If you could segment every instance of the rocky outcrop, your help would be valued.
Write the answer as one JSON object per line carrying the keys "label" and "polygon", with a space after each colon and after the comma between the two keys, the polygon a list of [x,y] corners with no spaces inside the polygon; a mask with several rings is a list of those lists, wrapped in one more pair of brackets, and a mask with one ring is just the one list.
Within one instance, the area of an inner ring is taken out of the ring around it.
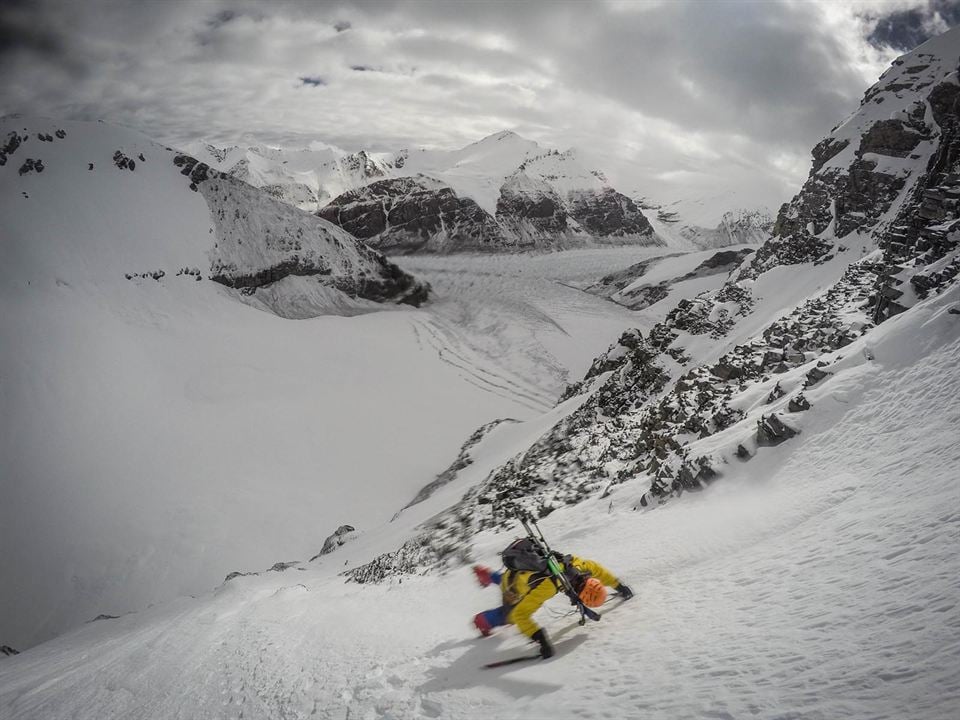
{"label": "rocky outcrop", "polygon": [[515,243],[505,235],[496,221],[470,198],[459,197],[451,188],[431,179],[421,176],[383,180],[339,196],[319,212],[320,217],[342,228],[355,237],[375,248],[391,253],[404,253],[417,251],[440,252],[497,250]]}
{"label": "rocky outcrop", "polygon": [[664,257],[655,258],[632,265],[624,270],[613,273],[584,288],[588,292],[607,298],[619,304],[634,310],[641,310],[662,300],[668,296],[672,286],[683,281],[721,274],[728,274],[742,263],[744,259],[755,251],[751,249],[719,251],[707,258],[691,271],[654,283],[643,283],[642,279],[651,267],[662,261]]}
{"label": "rocky outcrop", "polygon": [[0,645],[0,657],[7,657],[19,654],[20,652],[11,647],[6,645]]}
{"label": "rocky outcrop", "polygon": [[[959,169],[960,151],[957,128],[959,88],[957,84],[958,59],[952,32],[933,41],[932,52],[917,51],[897,61],[865,95],[860,110],[814,148],[811,174],[798,195],[782,207],[774,228],[775,242],[758,253],[753,270],[761,272],[776,264],[807,262],[830,255],[834,239],[857,235],[857,242],[874,242],[885,250],[885,262],[894,264],[921,244],[925,247],[937,245],[941,254],[949,251],[948,228],[932,228],[953,216],[949,201],[950,175]],[[906,306],[898,302],[900,296],[889,284],[879,290],[877,319]],[[895,211],[893,223],[884,219]]]}
{"label": "rocky outcrop", "polygon": [[353,526],[345,524],[338,527],[336,531],[326,538],[319,553],[310,558],[311,562],[325,555],[332,553],[355,536],[356,530]]}
{"label": "rocky outcrop", "polygon": [[[177,155],[173,160],[189,180],[191,189],[198,190],[206,200],[213,218],[216,241],[211,252],[210,280],[238,290],[246,297],[258,295],[262,302],[279,314],[289,317],[308,317],[312,311],[309,295],[300,288],[280,293],[271,292],[277,284],[294,277],[308,278],[322,287],[338,291],[353,299],[419,305],[429,296],[429,286],[418,281],[383,256],[331,224],[274,200],[262,192],[183,155]],[[320,302],[327,302],[320,294]]]}
{"label": "rocky outcrop", "polygon": [[622,238],[629,236],[637,236],[651,239],[649,244],[663,244],[656,241],[656,236],[651,224],[631,199],[610,187],[597,191],[574,190],[569,192],[566,198],[570,216],[589,234],[599,240]]}

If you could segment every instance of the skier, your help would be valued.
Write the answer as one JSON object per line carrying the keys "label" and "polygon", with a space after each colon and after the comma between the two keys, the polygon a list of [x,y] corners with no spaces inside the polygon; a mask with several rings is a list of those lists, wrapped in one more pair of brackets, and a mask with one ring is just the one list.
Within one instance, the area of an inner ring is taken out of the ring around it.
{"label": "skier", "polygon": [[[515,541],[501,553],[505,571],[496,573],[487,567],[479,565],[472,567],[477,579],[483,588],[495,583],[501,587],[503,604],[499,607],[479,613],[473,619],[474,624],[483,636],[489,636],[494,627],[512,624],[539,645],[541,658],[549,658],[555,653],[544,629],[538,626],[531,616],[545,603],[560,591],[558,580],[552,577],[547,568],[546,561],[535,542],[529,538],[522,538]],[[588,607],[600,607],[606,599],[608,586],[614,588],[624,600],[630,599],[634,593],[608,570],[594,561],[560,553],[553,553],[580,599]]]}

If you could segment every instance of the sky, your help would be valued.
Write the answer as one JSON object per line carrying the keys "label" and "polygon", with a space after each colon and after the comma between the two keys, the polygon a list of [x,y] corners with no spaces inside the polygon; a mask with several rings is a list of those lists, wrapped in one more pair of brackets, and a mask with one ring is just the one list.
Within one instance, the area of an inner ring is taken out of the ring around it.
{"label": "sky", "polygon": [[137,129],[159,141],[178,146],[202,138],[219,145],[259,142],[296,148],[322,142],[349,150],[393,151],[404,147],[457,148],[505,128],[558,150],[575,146],[621,190],[659,200],[716,196],[731,207],[776,207],[796,192],[810,168],[810,148],[855,109],[862,95],[896,56],[960,22],[959,0],[713,0],[465,2],[362,1],[347,3],[276,0],[272,2],[61,0],[5,0],[0,5],[0,115],[14,112],[68,119],[102,119]]}

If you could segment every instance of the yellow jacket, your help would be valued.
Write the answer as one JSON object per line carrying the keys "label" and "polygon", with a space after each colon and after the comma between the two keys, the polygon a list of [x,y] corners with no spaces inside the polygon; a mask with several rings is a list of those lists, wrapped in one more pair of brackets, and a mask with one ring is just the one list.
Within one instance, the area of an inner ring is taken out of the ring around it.
{"label": "yellow jacket", "polygon": [[[508,623],[515,624],[520,631],[528,636],[534,635],[540,628],[532,618],[533,614],[548,600],[558,593],[558,587],[548,574],[529,571],[521,571],[507,570],[502,574],[500,583],[505,606],[512,607],[507,617]],[[619,580],[608,570],[594,561],[570,555],[571,565],[578,570],[600,580],[605,586],[614,587],[619,586]]]}

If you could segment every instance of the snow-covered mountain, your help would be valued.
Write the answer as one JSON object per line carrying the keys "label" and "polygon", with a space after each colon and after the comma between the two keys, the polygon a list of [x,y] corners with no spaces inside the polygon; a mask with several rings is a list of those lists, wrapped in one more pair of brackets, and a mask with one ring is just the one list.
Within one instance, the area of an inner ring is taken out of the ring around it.
{"label": "snow-covered mountain", "polygon": [[235,146],[220,148],[199,140],[184,147],[185,152],[220,171],[264,190],[278,199],[304,210],[314,212],[338,195],[390,175],[397,165],[402,166],[403,162],[391,154],[359,152],[348,153],[332,146],[315,149],[282,149],[256,144],[245,147]]}
{"label": "snow-covered mountain", "polygon": [[221,171],[262,188],[277,197],[305,209],[318,210],[321,217],[339,225],[373,247],[393,253],[562,248],[609,244],[660,245],[664,243],[634,201],[611,186],[600,172],[587,169],[574,151],[554,152],[506,130],[454,151],[422,150],[372,154],[362,151],[350,154],[330,149],[294,151],[263,147],[219,149],[201,142],[189,147],[188,151]]}
{"label": "snow-covered mountain", "polygon": [[63,123],[12,116],[0,119],[0,132],[5,142],[0,150],[6,223],[6,242],[13,253],[5,268],[11,277],[27,278],[34,273],[95,282],[119,277],[134,282],[186,276],[191,282],[211,280],[235,290],[237,298],[287,317],[306,317],[329,313],[355,313],[379,307],[372,302],[421,302],[428,290],[377,253],[331,224],[276,200],[243,182],[221,174],[193,158],[163,147],[133,132],[100,123]]}
{"label": "snow-covered mountain", "polygon": [[[409,252],[416,251],[441,252],[572,247],[611,244],[663,245],[645,216],[631,199],[611,188],[600,172],[586,170],[574,152],[547,152],[530,157],[528,142],[511,133],[497,134],[468,147],[466,155],[416,157],[403,168],[419,165],[423,169],[419,177],[381,181],[339,196],[320,211],[320,216],[334,222],[374,247],[391,251]],[[500,173],[521,155],[517,147],[528,156],[504,178]],[[446,167],[439,159],[456,163]]]}
{"label": "snow-covered mountain", "polygon": [[652,223],[658,235],[667,239],[668,245],[680,248],[688,247],[701,250],[745,244],[760,245],[772,236],[774,219],[766,209],[741,209],[724,212],[718,225],[714,227],[705,227],[691,222],[682,215],[680,203],[664,206],[653,205],[646,201],[640,201],[641,206],[649,210]]}

